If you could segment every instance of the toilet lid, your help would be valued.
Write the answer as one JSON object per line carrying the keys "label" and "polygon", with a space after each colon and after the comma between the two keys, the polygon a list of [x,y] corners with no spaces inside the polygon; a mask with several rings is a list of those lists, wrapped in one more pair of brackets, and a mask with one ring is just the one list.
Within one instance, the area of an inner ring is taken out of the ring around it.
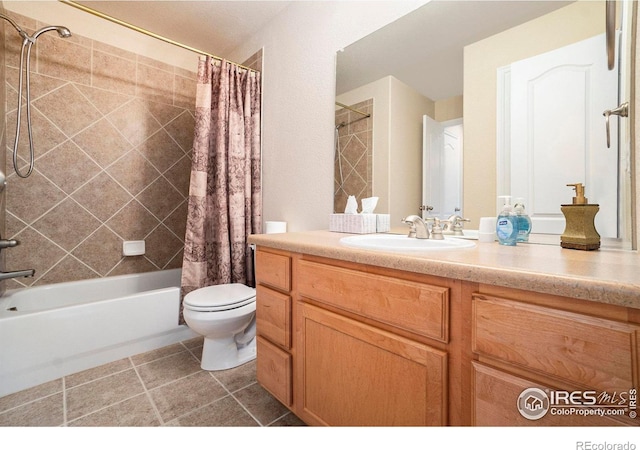
{"label": "toilet lid", "polygon": [[229,284],[215,285],[197,289],[187,294],[184,298],[184,305],[190,309],[201,311],[222,310],[236,308],[255,301],[255,289],[239,283]]}

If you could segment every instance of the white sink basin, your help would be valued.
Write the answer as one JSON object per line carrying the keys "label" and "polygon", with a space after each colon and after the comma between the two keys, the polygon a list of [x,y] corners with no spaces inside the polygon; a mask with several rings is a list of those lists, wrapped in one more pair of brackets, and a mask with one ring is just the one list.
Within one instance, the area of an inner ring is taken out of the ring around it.
{"label": "white sink basin", "polygon": [[367,234],[363,235],[344,237],[339,240],[341,244],[348,247],[363,249],[396,252],[420,252],[431,251],[454,250],[468,248],[472,248],[476,245],[473,241],[465,239],[457,239],[446,235],[444,240],[423,239],[411,238],[405,235],[381,234]]}
{"label": "white sink basin", "polygon": [[455,236],[451,235],[446,237],[454,237],[460,239],[465,239],[478,240],[479,232],[478,230],[470,230],[464,229],[463,231],[463,235],[461,236]]}

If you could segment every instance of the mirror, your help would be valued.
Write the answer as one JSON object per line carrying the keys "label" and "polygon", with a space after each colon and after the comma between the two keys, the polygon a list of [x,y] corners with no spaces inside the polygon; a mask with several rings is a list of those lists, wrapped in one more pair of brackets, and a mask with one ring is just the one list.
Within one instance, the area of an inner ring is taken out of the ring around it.
{"label": "mirror", "polygon": [[[498,105],[498,70],[512,64],[605,33],[605,2],[583,1],[572,2],[546,1],[432,1],[337,53],[336,101],[352,107],[355,111],[336,106],[336,137],[334,150],[336,158],[335,212],[343,212],[347,194],[379,197],[377,212],[391,213],[392,224],[399,225],[403,216],[421,213],[420,206],[434,206],[433,210],[422,212],[445,217],[459,207],[463,216],[471,219],[468,229],[477,228],[480,217],[495,215],[497,211],[497,195],[510,194],[509,173],[511,161],[500,144],[505,132],[498,115],[505,112]],[[628,119],[611,118],[615,132],[619,124],[619,209],[621,213],[616,237],[618,241],[630,242],[631,201],[628,162],[630,152]],[[438,138],[425,135],[425,119],[445,126],[461,124],[463,137],[460,142],[462,158],[438,155],[424,156],[423,144],[435,143]],[[565,184],[585,180],[566,179],[551,201],[560,212],[560,204],[571,203],[572,192]],[[587,196],[594,203],[604,197],[596,190],[604,188],[596,183],[591,186],[586,183]],[[604,130],[603,111],[596,111],[592,124]],[[628,76],[630,65],[622,48],[620,70]],[[456,201],[456,185],[461,193]],[[604,142],[600,150],[607,151]],[[604,49],[602,57],[606,65]]]}

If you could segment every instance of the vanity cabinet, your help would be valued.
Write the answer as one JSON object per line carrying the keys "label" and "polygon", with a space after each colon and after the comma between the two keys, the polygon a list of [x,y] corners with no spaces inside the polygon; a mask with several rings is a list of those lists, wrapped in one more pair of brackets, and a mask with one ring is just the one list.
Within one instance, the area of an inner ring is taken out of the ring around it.
{"label": "vanity cabinet", "polygon": [[275,397],[286,406],[291,407],[293,402],[292,393],[293,386],[292,375],[293,366],[292,349],[292,339],[291,258],[288,253],[266,251],[259,248],[256,253],[256,301],[257,355],[256,374],[258,382]]}
{"label": "vanity cabinet", "polygon": [[[639,386],[640,326],[633,322],[634,313],[618,307],[536,294],[502,289],[498,294],[476,293],[472,296],[472,349],[475,361],[472,366],[472,425],[561,425],[566,426],[639,424],[629,417],[630,407],[629,401],[630,391]],[[529,388],[537,388],[546,394],[549,404],[543,406],[547,412],[538,418],[534,408],[524,405],[527,394],[522,393]],[[598,416],[594,409],[599,409],[606,415]],[[526,411],[524,415],[519,412],[518,405]],[[593,408],[591,413],[586,410],[587,405]],[[618,410],[622,415],[615,415]]]}
{"label": "vanity cabinet", "polygon": [[[257,248],[257,376],[259,383],[309,425],[351,426],[434,425],[522,426],[527,425],[593,426],[640,425],[639,419],[633,417],[632,393],[640,384],[640,309],[447,278],[262,247]],[[537,411],[539,397],[529,395],[534,388],[548,397],[546,406],[582,406],[597,397],[598,405],[585,405],[613,410],[617,405],[624,415],[579,413],[532,415],[522,414],[518,404],[529,413]]]}
{"label": "vanity cabinet", "polygon": [[257,377],[260,384],[309,425],[358,426],[403,426],[445,425],[449,423],[449,384],[451,303],[460,299],[459,282],[303,255],[258,248],[257,253]]}

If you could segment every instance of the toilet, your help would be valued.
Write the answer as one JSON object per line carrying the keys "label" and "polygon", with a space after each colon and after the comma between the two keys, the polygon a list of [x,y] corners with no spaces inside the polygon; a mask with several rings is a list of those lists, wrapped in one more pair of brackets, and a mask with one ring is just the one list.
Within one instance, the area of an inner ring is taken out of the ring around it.
{"label": "toilet", "polygon": [[256,290],[243,284],[236,283],[232,284],[215,285],[197,289],[185,295],[183,302],[183,314],[188,327],[205,337],[201,361],[202,370],[212,371],[228,369],[239,366],[256,358],[255,322],[256,300]]}

